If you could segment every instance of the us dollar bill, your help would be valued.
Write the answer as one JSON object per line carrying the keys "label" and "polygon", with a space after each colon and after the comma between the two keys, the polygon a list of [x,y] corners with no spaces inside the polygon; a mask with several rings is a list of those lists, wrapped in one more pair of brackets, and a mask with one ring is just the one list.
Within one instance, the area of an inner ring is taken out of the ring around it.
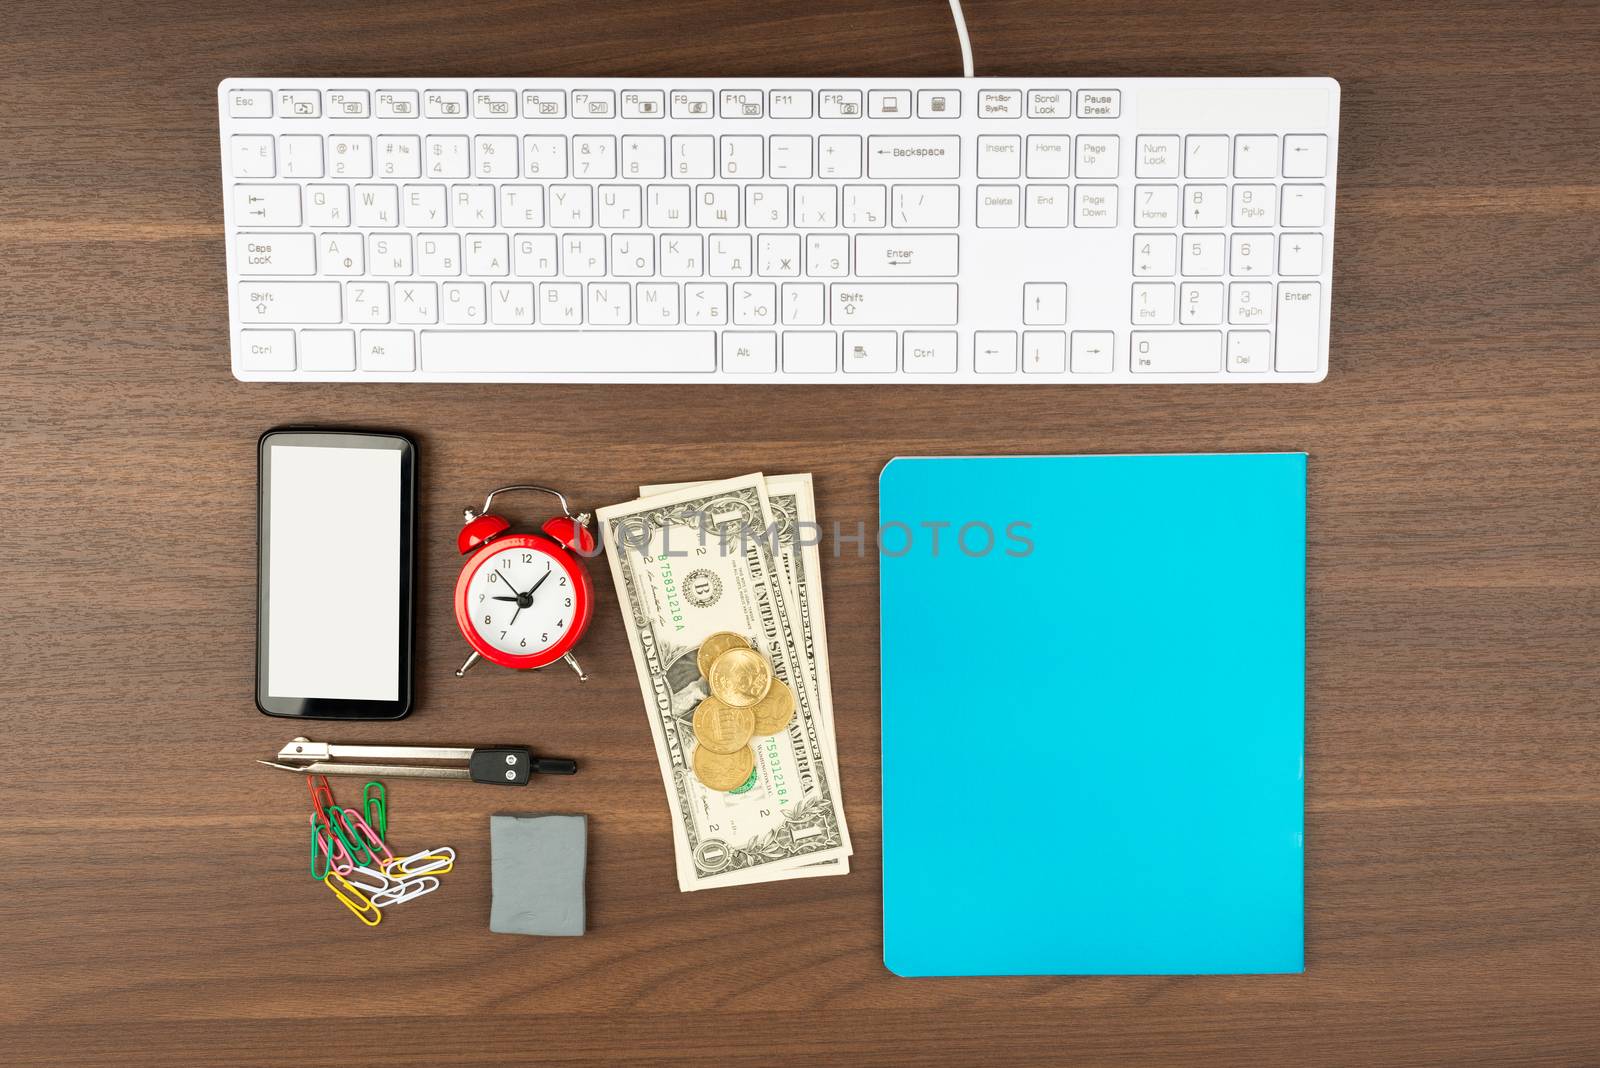
{"label": "us dollar bill", "polygon": [[[807,678],[811,668],[792,593],[774,537],[774,513],[760,474],[647,497],[599,510],[598,517],[650,723],[671,811],[679,885],[684,891],[819,874],[797,870],[850,855],[850,845],[830,742]],[[755,739],[756,778],[746,790],[724,793],[706,789],[691,772],[693,708],[709,693],[694,656],[703,639],[721,630],[746,635],[796,693],[796,713],[786,731]]]}
{"label": "us dollar bill", "polygon": [[[799,621],[807,655],[805,680],[827,740],[825,750],[836,791],[840,782],[836,729],[821,582],[820,536],[811,474],[765,475],[766,492],[778,529],[779,555]],[[849,872],[848,858],[811,865],[803,872],[807,876],[839,875]],[[649,497],[705,485],[707,483],[673,483],[640,486],[640,497]]]}

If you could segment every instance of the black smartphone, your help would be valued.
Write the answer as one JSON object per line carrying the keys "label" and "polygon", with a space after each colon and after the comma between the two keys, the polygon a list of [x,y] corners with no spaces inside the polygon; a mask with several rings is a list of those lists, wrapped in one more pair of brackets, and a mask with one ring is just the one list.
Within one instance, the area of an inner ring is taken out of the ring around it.
{"label": "black smartphone", "polygon": [[255,703],[267,715],[321,719],[399,719],[411,711],[413,687],[415,506],[417,462],[416,444],[401,434],[279,427],[261,435],[258,452],[258,625]]}

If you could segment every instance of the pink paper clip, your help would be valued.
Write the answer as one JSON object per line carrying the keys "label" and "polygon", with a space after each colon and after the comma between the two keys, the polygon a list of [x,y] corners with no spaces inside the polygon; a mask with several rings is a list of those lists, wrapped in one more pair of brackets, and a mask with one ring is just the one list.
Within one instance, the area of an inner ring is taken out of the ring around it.
{"label": "pink paper clip", "polygon": [[[386,861],[393,859],[393,854],[380,837],[373,831],[360,814],[353,810],[345,809],[343,813],[345,817],[347,827],[353,826],[373,852],[374,863],[380,866]],[[379,850],[384,860],[378,860]]]}
{"label": "pink paper clip", "polygon": [[[316,813],[310,813],[309,818],[317,843],[328,860],[333,871],[341,875],[349,875],[354,869],[354,862],[338,837],[332,833],[325,821],[321,821]],[[325,834],[315,833],[325,829],[329,831]]]}

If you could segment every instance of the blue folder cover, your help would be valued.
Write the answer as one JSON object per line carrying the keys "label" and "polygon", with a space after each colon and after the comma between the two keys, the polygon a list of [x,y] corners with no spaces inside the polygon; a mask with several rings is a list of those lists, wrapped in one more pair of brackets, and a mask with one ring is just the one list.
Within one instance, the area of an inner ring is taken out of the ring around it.
{"label": "blue folder cover", "polygon": [[1303,971],[1303,773],[1305,458],[1303,454],[896,458],[880,478],[884,960],[899,975],[1288,973]]}

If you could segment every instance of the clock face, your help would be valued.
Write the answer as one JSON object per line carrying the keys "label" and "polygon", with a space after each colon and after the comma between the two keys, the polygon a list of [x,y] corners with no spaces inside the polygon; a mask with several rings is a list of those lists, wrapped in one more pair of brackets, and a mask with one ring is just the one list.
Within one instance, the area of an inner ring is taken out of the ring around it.
{"label": "clock face", "polygon": [[535,656],[566,640],[579,619],[583,596],[563,562],[537,544],[497,545],[494,552],[482,559],[466,584],[464,609],[473,629],[488,646],[515,657]]}

